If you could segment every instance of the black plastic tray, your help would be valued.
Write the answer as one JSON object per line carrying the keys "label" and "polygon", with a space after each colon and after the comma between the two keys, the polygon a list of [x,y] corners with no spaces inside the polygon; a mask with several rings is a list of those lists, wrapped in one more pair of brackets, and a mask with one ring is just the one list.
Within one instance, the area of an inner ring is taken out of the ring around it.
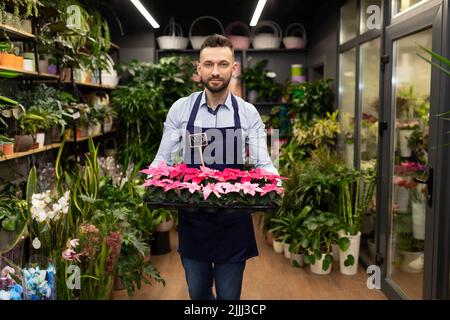
{"label": "black plastic tray", "polygon": [[257,212],[273,213],[279,209],[279,206],[265,206],[251,205],[253,206],[245,205],[239,205],[219,206],[213,205],[206,203],[194,204],[186,203],[164,202],[154,202],[147,200],[144,201],[151,210],[162,208],[176,210],[181,210],[189,212],[194,212],[200,210],[206,212],[214,213],[219,211],[228,213]]}

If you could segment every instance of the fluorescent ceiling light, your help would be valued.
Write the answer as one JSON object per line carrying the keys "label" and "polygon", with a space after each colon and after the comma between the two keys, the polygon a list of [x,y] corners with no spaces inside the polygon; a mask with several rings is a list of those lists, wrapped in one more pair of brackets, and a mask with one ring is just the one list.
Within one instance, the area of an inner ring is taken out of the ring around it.
{"label": "fluorescent ceiling light", "polygon": [[161,27],[151,15],[148,11],[142,4],[139,0],[130,0],[134,5],[146,19],[152,26],[154,29]]}
{"label": "fluorescent ceiling light", "polygon": [[251,25],[253,27],[257,25],[259,19],[263,9],[267,1],[268,0],[259,0],[252,18],[250,23],[250,27]]}

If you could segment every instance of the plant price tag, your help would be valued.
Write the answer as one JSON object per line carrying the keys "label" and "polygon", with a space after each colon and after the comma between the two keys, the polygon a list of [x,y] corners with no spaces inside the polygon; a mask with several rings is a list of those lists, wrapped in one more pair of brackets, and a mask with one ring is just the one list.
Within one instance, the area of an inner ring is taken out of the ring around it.
{"label": "plant price tag", "polygon": [[80,112],[77,112],[72,115],[72,116],[74,120],[75,120],[80,118]]}

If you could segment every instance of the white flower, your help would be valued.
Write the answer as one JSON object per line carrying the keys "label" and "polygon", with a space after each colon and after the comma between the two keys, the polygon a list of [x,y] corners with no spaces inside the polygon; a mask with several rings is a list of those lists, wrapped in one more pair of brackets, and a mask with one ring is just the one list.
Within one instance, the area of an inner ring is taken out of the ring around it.
{"label": "white flower", "polygon": [[44,208],[38,207],[32,207],[31,210],[31,214],[33,219],[40,223],[46,221],[47,217],[47,214]]}
{"label": "white flower", "polygon": [[267,72],[266,75],[267,78],[271,78],[272,79],[276,78],[277,74],[274,72]]}

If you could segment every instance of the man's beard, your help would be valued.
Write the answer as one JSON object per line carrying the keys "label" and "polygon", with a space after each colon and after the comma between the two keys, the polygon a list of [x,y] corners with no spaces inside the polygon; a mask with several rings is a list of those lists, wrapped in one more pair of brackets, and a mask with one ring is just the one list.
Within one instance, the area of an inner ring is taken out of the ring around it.
{"label": "man's beard", "polygon": [[[229,84],[231,80],[231,76],[227,79],[220,77],[216,77],[218,78],[210,78],[207,80],[205,81],[202,77],[201,81],[202,83],[210,92],[215,93],[219,93],[224,91],[228,89]],[[218,80],[222,81],[222,84],[218,86],[211,86],[208,82],[212,80]]]}

